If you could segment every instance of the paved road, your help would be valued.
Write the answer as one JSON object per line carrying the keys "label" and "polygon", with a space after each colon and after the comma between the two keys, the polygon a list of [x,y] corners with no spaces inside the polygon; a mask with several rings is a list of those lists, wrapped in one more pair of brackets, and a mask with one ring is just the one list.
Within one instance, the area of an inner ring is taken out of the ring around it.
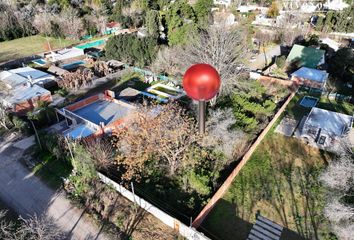
{"label": "paved road", "polygon": [[63,193],[57,192],[51,189],[30,172],[27,168],[20,163],[19,159],[23,156],[23,152],[18,148],[13,147],[11,143],[0,143],[0,197],[5,203],[24,217],[35,214],[40,215],[45,214],[55,220],[58,226],[68,233],[68,239],[81,240],[97,239],[101,240],[110,239],[101,232],[101,227],[92,222],[84,213],[84,210],[74,207],[65,197]]}
{"label": "paved road", "polygon": [[[247,64],[250,69],[253,70],[261,69],[265,67],[265,57],[262,51],[261,53],[256,56],[256,60],[254,62],[250,62]],[[271,61],[273,56],[277,56],[281,54],[280,47],[280,45],[276,45],[278,46],[275,46],[266,51],[267,64],[269,64]]]}

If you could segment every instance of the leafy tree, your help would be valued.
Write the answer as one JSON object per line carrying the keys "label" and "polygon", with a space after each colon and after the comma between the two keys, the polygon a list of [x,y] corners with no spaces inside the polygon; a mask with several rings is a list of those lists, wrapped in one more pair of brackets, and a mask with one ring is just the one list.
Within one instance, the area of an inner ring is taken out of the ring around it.
{"label": "leafy tree", "polygon": [[136,179],[153,174],[156,170],[163,172],[167,175],[173,177],[185,165],[187,160],[188,149],[192,144],[196,142],[196,129],[193,120],[189,118],[181,107],[172,103],[161,107],[160,105],[158,112],[155,106],[147,108],[140,108],[129,120],[125,129],[118,130],[113,134],[116,138],[116,142],[115,146],[118,152],[117,161],[119,165],[124,171],[123,177],[127,180]]}
{"label": "leafy tree", "polygon": [[210,12],[211,14],[211,9],[213,5],[213,0],[198,0],[194,6],[194,10],[198,21],[198,24],[201,26],[206,26],[208,23],[208,19]]}
{"label": "leafy tree", "polygon": [[354,54],[352,49],[350,48],[340,48],[330,60],[329,58],[328,66],[329,64],[329,68],[328,70],[330,74],[339,80],[344,81],[353,81],[354,79]]}
{"label": "leafy tree", "polygon": [[49,5],[53,5],[56,4],[60,6],[61,8],[65,8],[70,6],[70,1],[68,0],[49,0],[48,3]]}
{"label": "leafy tree", "polygon": [[166,20],[168,32],[169,45],[176,45],[185,43],[190,30],[194,30],[193,24],[191,24],[195,22],[195,15],[193,9],[187,2],[187,0],[177,0],[172,4],[171,4],[166,14]]}
{"label": "leafy tree", "polygon": [[321,16],[320,15],[317,19],[316,26],[315,24],[315,29],[318,31],[322,31],[324,26],[325,21],[325,17]]}
{"label": "leafy tree", "polygon": [[118,35],[110,38],[106,45],[106,57],[112,59],[120,60],[129,64],[137,65],[141,67],[148,65],[154,60],[157,50],[157,40],[151,37],[140,38],[135,35],[129,34],[127,35]]}
{"label": "leafy tree", "polygon": [[268,10],[267,15],[267,17],[272,18],[274,18],[278,16],[279,14],[279,9],[277,5],[276,1],[273,1],[271,5]]}
{"label": "leafy tree", "polygon": [[159,15],[158,11],[154,10],[151,10],[146,13],[146,25],[149,35],[150,35],[156,38],[157,37],[159,36]]}
{"label": "leafy tree", "polygon": [[247,85],[243,85],[240,89],[241,91],[233,94],[231,97],[233,109],[236,120],[236,125],[245,131],[249,133],[255,133],[260,130],[259,124],[267,122],[267,118],[271,116],[274,112],[276,105],[266,94],[266,90],[259,82],[255,81],[249,81]]}

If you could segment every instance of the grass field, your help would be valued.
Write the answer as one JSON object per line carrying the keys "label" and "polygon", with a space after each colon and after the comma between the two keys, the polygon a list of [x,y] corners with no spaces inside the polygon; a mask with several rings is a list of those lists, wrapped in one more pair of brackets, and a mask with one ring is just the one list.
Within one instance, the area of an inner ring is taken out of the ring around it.
{"label": "grass field", "polygon": [[217,239],[246,239],[255,219],[255,215],[258,210],[263,215],[287,228],[280,239],[301,239],[301,237],[309,239],[326,239],[328,235],[328,226],[322,214],[322,210],[324,202],[324,190],[318,180],[318,176],[330,158],[328,154],[304,144],[295,138],[290,138],[270,132],[235,179],[229,190],[208,216],[202,226],[212,236]]}
{"label": "grass field", "polygon": [[[16,59],[33,55],[42,52],[47,51],[46,47],[47,43],[47,39],[45,37],[38,35],[34,35],[36,36],[31,36],[3,42],[0,42],[0,63],[10,60]],[[50,44],[52,49],[62,48],[71,45],[79,42],[75,40],[59,39],[48,37],[48,40]]]}

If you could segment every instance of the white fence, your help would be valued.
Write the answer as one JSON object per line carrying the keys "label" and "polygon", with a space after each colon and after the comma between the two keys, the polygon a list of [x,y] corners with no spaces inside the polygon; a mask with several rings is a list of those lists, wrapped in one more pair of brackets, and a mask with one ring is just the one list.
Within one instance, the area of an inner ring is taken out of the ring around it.
{"label": "white fence", "polygon": [[203,234],[197,231],[195,228],[187,226],[179,221],[179,220],[172,217],[163,211],[141,198],[122,186],[100,173],[98,175],[102,182],[111,186],[119,192],[123,196],[129,200],[134,202],[160,220],[165,224],[179,232],[179,234],[186,238],[190,240],[211,240]]}

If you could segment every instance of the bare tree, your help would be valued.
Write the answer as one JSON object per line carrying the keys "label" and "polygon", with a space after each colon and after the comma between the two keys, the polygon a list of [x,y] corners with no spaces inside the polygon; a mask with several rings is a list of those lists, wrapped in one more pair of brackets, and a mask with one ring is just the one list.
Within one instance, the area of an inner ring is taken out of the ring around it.
{"label": "bare tree", "polygon": [[40,217],[36,215],[33,216],[27,219],[20,217],[20,219],[22,222],[20,226],[17,230],[15,235],[16,239],[37,240],[50,240],[63,239],[65,235],[64,234],[55,224],[53,219],[44,216]]}
{"label": "bare tree", "polygon": [[82,87],[87,86],[92,83],[93,76],[93,72],[89,69],[84,68],[86,69],[79,69],[75,72],[71,73],[71,72],[63,74],[61,82],[60,80],[59,82],[59,86],[66,89],[70,90],[74,90],[76,91]]}
{"label": "bare tree", "polygon": [[228,160],[238,156],[243,150],[246,146],[247,140],[245,133],[238,129],[234,129],[233,126],[236,121],[232,112],[232,109],[218,109],[216,110],[211,110],[208,118],[207,125],[207,133],[203,140],[203,145],[207,146],[212,147],[217,151],[223,153]]}
{"label": "bare tree", "polygon": [[344,140],[342,146],[344,146],[337,159],[332,160],[325,171],[322,174],[320,178],[328,190],[328,196],[327,203],[324,210],[325,215],[329,220],[334,231],[340,239],[352,239],[354,228],[353,221],[354,223],[354,209],[346,197],[352,197],[352,190],[354,187],[354,158],[352,150],[352,146],[348,146],[348,140]]}
{"label": "bare tree", "polygon": [[8,117],[8,113],[5,105],[0,101],[0,125],[6,129],[9,129],[7,125],[9,121]]}
{"label": "bare tree", "polygon": [[0,211],[0,239],[15,240],[23,239],[30,240],[57,240],[64,239],[65,235],[63,231],[55,224],[54,220],[45,216],[39,217],[35,215],[25,219],[21,217],[19,219],[19,224],[15,224],[11,221],[5,219],[6,215],[6,211]]}
{"label": "bare tree", "polygon": [[37,30],[38,32],[46,35],[50,35],[51,33],[51,22],[53,18],[53,15],[45,11],[44,12],[38,13],[34,16],[33,25]]}
{"label": "bare tree", "polygon": [[262,48],[264,56],[265,62],[265,66],[269,65],[268,64],[268,61],[266,53],[266,47],[270,42],[274,40],[274,35],[272,33],[264,31],[259,31],[255,33],[255,38],[257,38],[259,46],[259,51],[261,51],[261,47]]}
{"label": "bare tree", "polygon": [[95,162],[96,167],[100,169],[106,169],[110,167],[114,164],[115,156],[114,150],[111,144],[105,140],[99,138],[92,141],[89,141],[85,143],[85,147],[87,151],[88,151],[92,158]]}
{"label": "bare tree", "polygon": [[6,217],[7,211],[3,210],[1,210],[0,213],[0,239],[9,239],[13,238],[13,234],[15,230],[15,224],[12,222],[7,220]]}
{"label": "bare tree", "polygon": [[235,80],[240,71],[238,67],[241,62],[245,52],[245,36],[243,28],[230,28],[226,30],[226,26],[214,26],[209,28],[205,31],[199,34],[192,36],[189,42],[186,46],[181,46],[173,48],[170,51],[164,50],[158,54],[158,57],[154,65],[155,70],[165,72],[169,72],[170,66],[174,69],[179,69],[179,74],[183,74],[191,65],[198,63],[207,63],[215,67],[218,71],[222,79],[221,94],[227,94],[235,87]]}
{"label": "bare tree", "polygon": [[62,11],[57,19],[58,24],[59,23],[61,31],[66,37],[78,39],[83,31],[83,24],[82,20],[78,17],[78,12],[76,9],[69,7],[71,8],[66,8]]}
{"label": "bare tree", "polygon": [[184,110],[173,103],[164,106],[144,107],[139,109],[127,122],[127,127],[120,131],[116,131],[114,135],[117,139],[115,146],[118,152],[117,162],[124,167],[126,171],[123,177],[128,180],[132,178],[138,178],[143,174],[159,169],[167,172],[168,176],[173,176],[181,167],[184,161],[187,161],[188,148],[197,141],[196,129],[193,120],[184,113]]}

